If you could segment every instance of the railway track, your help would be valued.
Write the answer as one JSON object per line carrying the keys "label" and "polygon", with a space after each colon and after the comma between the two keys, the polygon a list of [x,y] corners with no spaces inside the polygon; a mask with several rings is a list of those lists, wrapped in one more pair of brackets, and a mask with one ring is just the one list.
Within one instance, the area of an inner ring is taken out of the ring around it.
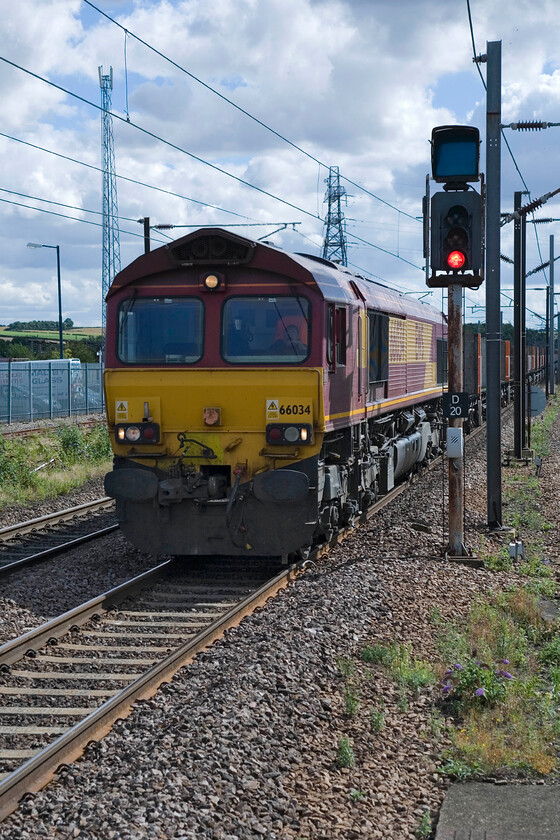
{"label": "railway track", "polygon": [[56,554],[108,533],[118,528],[114,512],[114,500],[108,497],[104,497],[68,509],[0,529],[0,577],[12,572],[24,565],[46,559]]}
{"label": "railway track", "polygon": [[[40,426],[26,425],[22,428],[10,430],[10,426],[2,424],[0,427],[0,432],[3,437],[7,439],[12,439],[20,437],[26,437],[51,431],[55,428],[59,428],[61,424],[56,424],[56,419],[66,419],[64,418],[55,418],[46,426]],[[74,419],[74,423],[82,428],[93,428],[105,422],[103,418],[96,417],[95,419],[83,420]]]}
{"label": "railway track", "polygon": [[118,718],[126,717],[136,700],[148,698],[183,665],[280,590],[295,576],[293,567],[279,572],[244,560],[224,567],[199,561],[185,570],[171,560],[0,647],[0,820],[13,812],[24,794],[37,791],[53,777],[59,765],[75,761],[89,742],[104,736]]}
{"label": "railway track", "polygon": [[[228,565],[191,558],[187,570],[176,560],[165,563],[0,647],[0,821],[14,811],[23,795],[37,791],[51,780],[60,766],[78,759],[87,744],[106,735],[116,720],[127,716],[136,700],[149,698],[180,668],[260,606],[297,576],[299,569],[294,566],[272,574],[262,563],[233,560]],[[419,479],[416,475],[374,504],[351,525],[338,533],[328,545],[318,547],[308,558],[314,561],[328,552],[331,545],[340,542],[360,524],[376,514]],[[430,463],[430,469],[442,464],[439,458]]]}

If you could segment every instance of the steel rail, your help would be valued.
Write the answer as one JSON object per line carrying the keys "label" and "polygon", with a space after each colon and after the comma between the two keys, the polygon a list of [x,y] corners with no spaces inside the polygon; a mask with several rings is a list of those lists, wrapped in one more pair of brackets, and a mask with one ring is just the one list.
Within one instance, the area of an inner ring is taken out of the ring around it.
{"label": "steel rail", "polygon": [[114,499],[107,496],[50,514],[2,528],[0,531],[0,541],[5,541],[19,535],[31,532],[47,525],[57,524],[60,522],[66,521],[80,515],[109,507],[114,504]]}
{"label": "steel rail", "polygon": [[85,543],[106,535],[119,529],[118,523],[90,533],[53,547],[44,550],[4,565],[0,565],[0,578],[5,577],[24,566],[47,559]]}
{"label": "steel rail", "polygon": [[[135,701],[152,697],[163,682],[168,682],[179,669],[193,660],[196,655],[222,637],[226,629],[237,626],[243,619],[288,585],[297,574],[297,569],[290,567],[277,575],[205,628],[153,666],[41,751],[0,782],[0,821],[16,810],[20,800],[25,794],[37,792],[51,780],[60,766],[75,761],[91,741],[98,740],[108,733],[117,720],[129,716]],[[117,592],[120,599],[125,588],[144,579],[142,586],[150,575],[161,574],[162,570],[174,561],[168,562],[82,606],[65,614],[64,623],[68,628],[76,621],[78,612],[94,614],[105,603],[113,603]],[[9,648],[8,656],[13,656],[16,647],[21,651],[24,638],[38,644],[40,639],[48,640],[57,622],[60,629],[60,619],[56,619],[29,633],[20,640],[8,643],[0,648],[0,656]]]}
{"label": "steel rail", "polygon": [[53,639],[58,639],[72,628],[81,626],[94,616],[109,611],[129,596],[134,594],[161,576],[165,570],[171,566],[173,561],[169,560],[100,595],[29,631],[17,638],[9,641],[0,646],[0,667],[10,665],[19,660],[29,651],[35,651]]}

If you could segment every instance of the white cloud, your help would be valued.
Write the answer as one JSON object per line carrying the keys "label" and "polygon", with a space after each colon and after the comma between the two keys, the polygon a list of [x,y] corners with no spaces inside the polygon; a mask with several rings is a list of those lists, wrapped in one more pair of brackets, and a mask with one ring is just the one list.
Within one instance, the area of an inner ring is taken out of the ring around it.
{"label": "white cloud", "polygon": [[[419,216],[429,162],[429,139],[433,125],[469,120],[485,130],[485,97],[473,59],[465,4],[426,0],[203,0],[99,1],[101,8],[132,32],[328,166],[338,165],[342,174],[413,217]],[[98,66],[114,70],[113,111],[125,118],[125,81],[131,120],[161,138],[313,214],[322,214],[327,171],[128,35],[126,42],[128,76],[124,78],[124,32],[79,0],[22,0],[3,9],[0,55],[100,105]],[[101,292],[101,228],[5,203],[12,200],[99,223],[99,217],[80,211],[63,209],[0,192],[0,285],[3,295],[2,320],[56,312],[51,251],[27,252],[27,240],[60,245],[63,258],[64,314],[84,324],[99,323]],[[557,43],[556,2],[470,0],[478,53],[486,50],[486,40],[503,40],[503,122],[531,119],[558,120],[560,101],[560,49]],[[245,186],[115,118],[115,152],[117,173],[261,221],[302,221],[297,231],[278,233],[275,241],[300,251],[321,243],[323,223]],[[94,166],[101,165],[100,112],[2,62],[3,132]],[[404,258],[400,259],[360,244],[349,247],[351,261],[394,284],[424,290],[422,273],[402,260],[423,266],[420,224],[344,181],[348,194],[348,231]],[[0,187],[92,210],[101,211],[101,173],[0,137]],[[143,251],[142,228],[134,220],[148,215],[154,223],[221,224],[242,219],[119,179],[118,203],[121,220],[121,253],[123,265]],[[536,134],[508,132],[508,140],[534,197],[555,188],[556,129]],[[514,190],[524,188],[505,148],[503,152],[503,209],[511,208]],[[527,261],[530,266],[542,261],[531,229]],[[510,232],[504,229],[503,251],[510,249]],[[541,251],[549,236],[540,231]]]}

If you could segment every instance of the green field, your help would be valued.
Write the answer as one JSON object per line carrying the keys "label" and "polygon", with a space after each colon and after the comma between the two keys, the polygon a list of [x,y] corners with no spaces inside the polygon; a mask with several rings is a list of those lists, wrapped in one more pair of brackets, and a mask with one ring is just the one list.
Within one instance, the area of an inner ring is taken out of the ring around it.
{"label": "green field", "polygon": [[[58,331],[50,330],[51,331],[15,330],[10,330],[5,327],[0,327],[0,338],[10,339],[15,338],[32,338],[48,340],[58,340],[59,336]],[[83,328],[75,328],[63,331],[63,341],[86,339],[101,335],[101,327],[87,327]]]}

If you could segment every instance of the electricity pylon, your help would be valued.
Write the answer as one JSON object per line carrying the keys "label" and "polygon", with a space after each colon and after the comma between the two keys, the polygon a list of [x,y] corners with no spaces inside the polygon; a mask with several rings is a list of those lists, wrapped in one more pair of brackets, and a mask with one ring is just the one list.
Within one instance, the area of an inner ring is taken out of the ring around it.
{"label": "electricity pylon", "polygon": [[326,180],[327,186],[324,202],[328,203],[327,213],[325,221],[325,231],[322,257],[341,264],[347,266],[347,256],[345,232],[345,222],[342,210],[342,201],[346,202],[346,189],[340,185],[339,167],[334,166],[329,168],[329,176]]}

